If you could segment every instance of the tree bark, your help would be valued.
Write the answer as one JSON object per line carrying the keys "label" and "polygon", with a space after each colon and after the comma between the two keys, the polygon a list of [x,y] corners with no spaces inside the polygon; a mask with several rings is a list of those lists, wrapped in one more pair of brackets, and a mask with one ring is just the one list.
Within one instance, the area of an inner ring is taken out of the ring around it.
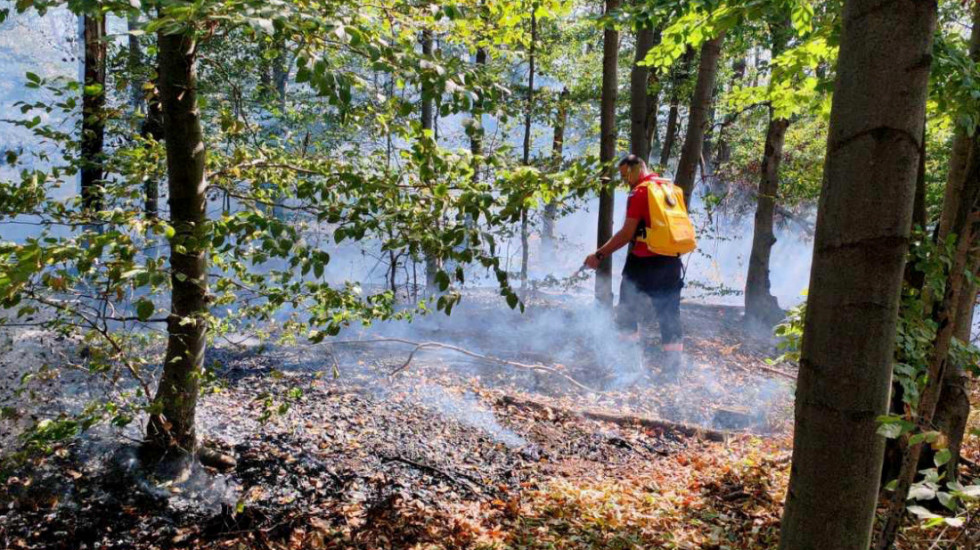
{"label": "tree bark", "polygon": [[708,114],[711,104],[724,35],[724,30],[719,35],[707,41],[702,45],[698,76],[689,112],[687,132],[675,176],[675,183],[684,190],[685,203],[690,205],[690,199],[694,189],[696,172],[700,162]]}
{"label": "tree bark", "polygon": [[[788,119],[776,117],[774,108],[770,105],[768,126],[761,166],[761,172],[754,225],[753,241],[750,256],[745,289],[745,312],[747,319],[762,326],[771,327],[782,319],[783,313],[776,298],[771,294],[770,267],[771,250],[776,241],[773,228],[773,221],[779,185],[779,168],[781,163],[786,131],[790,123]],[[785,48],[788,41],[788,30],[792,29],[789,21],[779,19],[770,26],[772,57],[777,57]]]}
{"label": "tree bark", "polygon": [[[601,178],[602,184],[599,200],[597,249],[611,238],[613,233],[615,186],[613,179],[614,168],[612,166],[616,152],[616,112],[619,33],[611,24],[604,30],[603,53],[602,86],[600,106],[600,161],[603,167]],[[612,282],[612,259],[610,254],[601,261],[596,273],[595,292],[596,299],[605,306],[612,306],[613,301]],[[606,16],[619,8],[619,0],[606,0],[605,10]]]}
{"label": "tree bark", "polygon": [[82,205],[87,212],[95,212],[104,209],[103,179],[104,175],[103,155],[105,114],[106,55],[107,51],[105,17],[96,17],[87,14],[83,17],[84,63],[84,86],[82,103],[81,156],[80,174]]}
{"label": "tree bark", "polygon": [[676,96],[672,96],[670,102],[666,128],[665,129],[665,135],[660,154],[659,163],[662,167],[666,168],[668,162],[669,162],[673,146],[676,139],[679,113],[679,100]]}
{"label": "tree bark", "polygon": [[[131,33],[128,39],[128,53],[127,62],[130,80],[130,103],[135,113],[143,113],[144,118],[141,124],[140,133],[143,138],[151,137],[155,140],[162,140],[162,116],[158,99],[154,91],[151,95],[151,100],[147,101],[141,71],[144,61],[139,37]],[[143,184],[144,204],[144,214],[149,218],[155,218],[158,213],[159,190],[157,181],[151,178],[146,178]],[[139,16],[134,12],[129,14],[127,22],[129,32],[139,29]]]}
{"label": "tree bark", "polygon": [[680,62],[679,66],[672,71],[671,85],[670,104],[668,117],[663,144],[660,155],[659,163],[662,167],[666,168],[671,156],[678,130],[679,107],[680,97],[680,88],[689,75],[690,67],[695,55],[695,50],[688,46]]}
{"label": "tree bark", "polygon": [[[473,121],[473,125],[470,138],[471,152],[473,159],[473,183],[479,182],[480,178],[483,132],[482,117],[483,113],[482,109],[483,95],[478,89],[477,98],[472,113]],[[481,47],[476,50],[475,63],[481,70],[486,67],[487,59],[487,52],[485,48]]]}
{"label": "tree bark", "polygon": [[[530,42],[528,50],[529,65],[528,80],[527,102],[525,112],[525,125],[524,129],[522,162],[526,166],[530,165],[531,136],[534,99],[535,55],[535,45],[537,37],[537,25],[536,16],[532,8],[530,23]],[[521,250],[522,254],[520,276],[521,288],[526,287],[528,276],[529,250],[529,215],[526,207],[522,207],[521,216]]]}
{"label": "tree bark", "polygon": [[820,198],[797,393],[792,468],[783,521],[780,548],[787,550],[864,550],[869,547],[883,453],[883,438],[877,434],[877,416],[886,413],[902,276],[907,251],[936,15],[936,3],[924,1],[846,0],[843,10],[843,25],[822,192]]}
{"label": "tree bark", "polygon": [[[962,368],[954,367],[946,370],[935,416],[935,425],[947,438],[952,458],[946,466],[947,480],[958,480],[959,456],[970,410],[969,389],[969,376]],[[952,231],[957,205],[962,202],[964,191],[977,183],[968,181],[970,174],[976,173],[976,163],[980,161],[976,154],[976,127],[972,135],[959,125],[954,137],[942,214],[940,218],[937,237],[942,242]],[[964,281],[964,285],[953,315],[953,336],[963,342],[970,343],[977,292],[976,285],[969,281]],[[980,62],[980,4],[975,3],[972,10],[973,28],[971,34],[969,53],[973,62]],[[978,267],[976,251],[971,251],[967,266],[976,274]],[[977,229],[974,225],[973,232],[975,238]]]}
{"label": "tree bark", "polygon": [[129,84],[130,98],[130,104],[135,112],[141,112],[145,110],[145,103],[143,87],[144,81],[136,76],[140,71],[143,64],[143,54],[138,35],[132,33],[139,29],[139,18],[136,12],[131,12],[127,18],[127,28],[130,33],[128,37],[127,68],[130,80]]}
{"label": "tree bark", "polygon": [[[561,170],[563,158],[563,148],[565,129],[567,118],[568,91],[565,87],[559,96],[553,136],[552,161],[554,173]],[[542,236],[549,247],[553,246],[555,237],[555,223],[557,215],[557,200],[552,200],[545,206],[543,220]]]}
{"label": "tree bark", "polygon": [[630,81],[630,151],[646,161],[649,157],[651,142],[650,144],[649,82],[650,72],[649,67],[638,64],[646,58],[648,51],[653,47],[655,37],[653,29],[644,27],[637,30],[634,62],[631,70]]}
{"label": "tree bark", "polygon": [[285,36],[281,36],[276,39],[275,44],[278,52],[273,62],[272,73],[272,78],[277,100],[278,100],[280,112],[285,114],[287,103],[287,90],[290,71],[290,64],[289,53]]}
{"label": "tree bark", "polygon": [[[891,500],[877,548],[881,550],[886,550],[892,546],[903,516],[910,488],[915,478],[923,448],[922,443],[912,444],[909,438],[912,434],[932,431],[934,417],[943,387],[949,380],[949,354],[955,328],[956,308],[960,303],[965,284],[964,271],[970,263],[970,253],[974,239],[973,229],[978,220],[977,206],[980,195],[980,142],[974,140],[969,155],[964,185],[961,190],[959,200],[948,217],[951,221],[946,225],[947,234],[957,235],[955,254],[951,265],[946,272],[947,282],[943,297],[933,312],[932,318],[938,328],[928,358],[927,383],[920,393],[914,420],[915,427],[913,433],[902,436],[905,450],[895,490]],[[942,227],[939,233],[940,240],[944,238]]]}
{"label": "tree bark", "polygon": [[[422,96],[421,101],[421,123],[423,131],[432,131],[434,124],[434,92],[427,84],[423,84],[421,92]],[[438,289],[436,281],[436,276],[440,268],[437,258],[430,253],[425,253],[426,279],[426,290],[430,293],[435,293]],[[432,31],[427,29],[422,31],[422,54],[427,57],[431,57],[433,53],[433,38]]]}
{"label": "tree bark", "polygon": [[771,294],[770,267],[771,250],[776,241],[774,233],[774,212],[778,195],[779,171],[786,131],[789,125],[788,119],[774,117],[774,111],[770,106],[770,116],[761,168],[761,173],[754,224],[754,230],[745,289],[745,315],[751,321],[770,327],[781,320],[783,313],[776,298]]}
{"label": "tree bark", "polygon": [[197,101],[196,43],[192,34],[164,34],[158,34],[159,79],[167,157],[169,189],[170,222],[175,231],[170,248],[171,280],[171,313],[168,318],[168,341],[163,370],[148,425],[146,445],[158,453],[174,456],[193,454],[197,447],[195,416],[201,371],[205,354],[208,300],[206,189],[204,174],[206,153]]}

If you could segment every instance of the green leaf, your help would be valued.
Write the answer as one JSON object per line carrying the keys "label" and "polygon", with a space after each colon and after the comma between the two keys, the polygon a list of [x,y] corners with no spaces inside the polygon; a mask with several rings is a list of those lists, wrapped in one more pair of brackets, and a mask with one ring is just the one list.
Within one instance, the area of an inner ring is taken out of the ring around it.
{"label": "green leaf", "polygon": [[921,506],[914,505],[912,506],[908,506],[907,510],[921,519],[931,519],[942,518]]}
{"label": "green leaf", "polygon": [[936,431],[931,431],[929,432],[925,432],[913,435],[909,440],[909,444],[912,445],[918,444],[924,442],[930,443],[935,442],[938,438],[940,434]]}
{"label": "green leaf", "polygon": [[147,299],[144,298],[137,301],[135,305],[135,309],[138,317],[141,321],[145,321],[149,319],[155,311],[155,307],[153,303]]}
{"label": "green leaf", "polygon": [[435,280],[437,284],[440,291],[444,291],[447,290],[450,284],[450,279],[448,274],[444,271],[441,270],[436,273]]}
{"label": "green leaf", "polygon": [[951,452],[948,448],[944,448],[935,454],[934,458],[934,462],[937,467],[941,466],[949,462],[951,458]]}

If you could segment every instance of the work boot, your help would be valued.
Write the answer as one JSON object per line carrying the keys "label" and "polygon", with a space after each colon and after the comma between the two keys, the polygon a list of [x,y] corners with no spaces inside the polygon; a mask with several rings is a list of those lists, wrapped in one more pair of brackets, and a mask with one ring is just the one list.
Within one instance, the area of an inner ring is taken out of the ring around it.
{"label": "work boot", "polygon": [[665,350],[663,353],[663,359],[660,377],[663,382],[673,383],[676,382],[686,369],[686,362],[683,351]]}

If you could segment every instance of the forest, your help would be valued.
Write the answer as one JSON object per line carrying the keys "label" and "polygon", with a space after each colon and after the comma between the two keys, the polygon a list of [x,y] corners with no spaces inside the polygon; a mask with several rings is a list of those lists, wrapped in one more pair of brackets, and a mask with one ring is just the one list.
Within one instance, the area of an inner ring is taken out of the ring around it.
{"label": "forest", "polygon": [[980,319],[975,319],[980,267],[980,0],[397,0],[0,0],[0,549],[678,549],[887,550],[980,549]]}

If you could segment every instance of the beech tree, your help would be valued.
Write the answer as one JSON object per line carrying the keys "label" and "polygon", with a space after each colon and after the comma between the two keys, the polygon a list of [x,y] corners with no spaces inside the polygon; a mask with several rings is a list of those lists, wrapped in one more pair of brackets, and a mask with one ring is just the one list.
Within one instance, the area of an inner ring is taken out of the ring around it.
{"label": "beech tree", "polygon": [[675,183],[684,190],[685,203],[689,204],[694,189],[697,170],[700,164],[705,133],[712,99],[725,30],[721,29],[717,35],[703,43],[701,47],[697,80],[690,105],[686,134],[675,176]]}
{"label": "beech tree", "polygon": [[[779,185],[779,169],[782,158],[786,131],[790,122],[788,118],[776,116],[776,108],[770,103],[768,107],[769,119],[761,165],[752,244],[745,287],[745,314],[748,319],[770,327],[783,318],[782,312],[776,299],[771,293],[769,270],[771,250],[776,241],[773,228],[774,214]],[[788,21],[776,17],[770,26],[772,58],[778,57],[786,47],[789,33],[792,28]]]}
{"label": "beech tree", "polygon": [[843,7],[842,30],[822,192],[820,200],[798,381],[792,468],[782,526],[781,549],[867,549],[878,492],[884,439],[877,434],[877,418],[886,412],[898,307],[909,234],[937,7],[935,2],[886,3],[879,0],[847,0]]}
{"label": "beech tree", "polygon": [[[945,468],[947,479],[955,481],[959,478],[960,453],[970,411],[969,388],[969,375],[960,365],[952,364],[945,370],[940,396],[935,413],[936,423],[947,439],[950,459]],[[951,152],[942,212],[938,225],[936,239],[942,243],[951,233],[955,233],[954,225],[958,205],[966,199],[965,193],[972,182],[968,179],[975,176],[980,159],[977,149],[977,125],[971,131],[961,123],[956,129]],[[972,278],[965,281],[952,317],[953,337],[964,343],[970,343],[977,292],[976,281]],[[980,61],[980,4],[974,4],[972,10],[972,28],[968,54],[975,67]],[[966,268],[972,273],[977,273],[979,266],[976,251],[971,248],[965,261]],[[972,224],[968,228],[975,240],[977,232],[977,226]]]}
{"label": "beech tree", "polygon": [[105,122],[106,45],[105,16],[99,12],[80,16],[84,47],[84,71],[81,142],[81,195],[83,207],[90,212],[96,212],[102,209],[103,203],[102,181],[104,177],[103,163]]}
{"label": "beech tree", "polygon": [[651,117],[651,110],[656,110],[656,95],[651,94],[650,87],[651,71],[649,67],[641,62],[645,60],[649,51],[654,45],[656,34],[648,18],[644,17],[637,24],[634,58],[630,75],[630,151],[646,161],[650,158],[651,140],[656,124],[656,112]]}
{"label": "beech tree", "polygon": [[[612,237],[614,217],[615,165],[617,132],[616,127],[616,102],[618,90],[617,78],[619,45],[619,34],[610,15],[619,8],[619,0],[606,0],[605,9],[606,26],[603,37],[602,79],[600,109],[600,153],[599,158],[603,170],[601,178],[602,186],[599,199],[597,247],[601,246]],[[612,283],[612,256],[604,258],[596,272],[595,293],[597,300],[606,305],[612,305],[613,298]]]}

